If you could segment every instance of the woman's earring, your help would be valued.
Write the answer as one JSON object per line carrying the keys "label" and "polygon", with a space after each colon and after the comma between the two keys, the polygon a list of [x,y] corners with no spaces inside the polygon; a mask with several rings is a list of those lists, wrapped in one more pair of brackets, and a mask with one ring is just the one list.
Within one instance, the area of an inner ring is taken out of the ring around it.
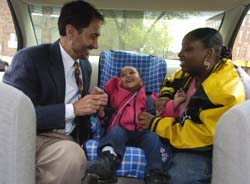
{"label": "woman's earring", "polygon": [[210,69],[210,64],[207,60],[207,59],[206,57],[204,61],[204,65],[207,71],[208,70]]}

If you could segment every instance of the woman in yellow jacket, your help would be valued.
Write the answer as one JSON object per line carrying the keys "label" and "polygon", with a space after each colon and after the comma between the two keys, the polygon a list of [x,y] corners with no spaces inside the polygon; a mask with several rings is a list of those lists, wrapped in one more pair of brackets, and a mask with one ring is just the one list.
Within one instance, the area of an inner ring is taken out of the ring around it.
{"label": "woman in yellow jacket", "polygon": [[165,79],[161,88],[159,100],[155,103],[156,109],[160,113],[173,97],[178,90],[184,90],[186,94],[186,100],[173,110],[178,110],[179,114],[178,118],[168,117],[164,117],[154,116],[145,112],[139,115],[140,122],[142,127],[155,132],[161,137],[166,139],[173,148],[173,163],[168,172],[170,176],[169,184],[203,184],[211,182],[212,151],[215,128],[219,118],[226,111],[233,106],[244,101],[249,98],[250,90],[250,78],[241,68],[235,65],[229,60],[231,54],[223,45],[222,37],[217,30],[210,28],[199,28],[188,33],[183,39],[181,52],[178,55],[181,62],[181,69],[177,71],[170,77]]}

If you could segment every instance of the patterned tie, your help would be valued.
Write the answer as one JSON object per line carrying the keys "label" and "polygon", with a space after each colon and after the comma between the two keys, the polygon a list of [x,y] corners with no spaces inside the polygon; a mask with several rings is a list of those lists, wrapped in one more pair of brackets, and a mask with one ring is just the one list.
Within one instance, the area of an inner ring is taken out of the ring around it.
{"label": "patterned tie", "polygon": [[[75,70],[74,75],[75,73],[75,77],[76,83],[78,87],[79,91],[78,95],[78,99],[80,99],[83,95],[83,84],[82,80],[80,76],[81,72],[80,74],[79,64],[76,60],[74,64],[74,66],[73,64]],[[79,143],[80,143],[80,122],[78,117],[76,117],[76,142]]]}
{"label": "patterned tie", "polygon": [[75,71],[75,78],[77,85],[79,89],[79,99],[82,97],[83,93],[83,83],[81,78],[80,75],[79,63],[76,61],[75,60],[74,66],[73,64]]}

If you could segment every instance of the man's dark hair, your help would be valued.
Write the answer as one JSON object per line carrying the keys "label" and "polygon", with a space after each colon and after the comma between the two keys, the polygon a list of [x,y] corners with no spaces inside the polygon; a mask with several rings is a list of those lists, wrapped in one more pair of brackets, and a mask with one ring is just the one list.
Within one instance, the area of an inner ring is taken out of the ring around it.
{"label": "man's dark hair", "polygon": [[74,1],[67,3],[62,7],[60,15],[58,21],[58,26],[59,32],[61,36],[65,36],[66,34],[66,25],[70,24],[71,25],[73,26],[80,32],[82,28],[84,28],[88,27],[91,21],[95,18],[99,20],[103,23],[104,22],[104,18],[103,16],[95,7],[88,3],[84,1],[78,0],[79,1]]}

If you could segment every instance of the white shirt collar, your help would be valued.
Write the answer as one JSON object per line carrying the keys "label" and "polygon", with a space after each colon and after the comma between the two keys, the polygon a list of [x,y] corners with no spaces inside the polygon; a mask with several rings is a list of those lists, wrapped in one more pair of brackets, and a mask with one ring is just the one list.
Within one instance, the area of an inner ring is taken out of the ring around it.
{"label": "white shirt collar", "polygon": [[60,42],[59,42],[61,54],[62,56],[63,63],[65,70],[72,68],[73,65],[75,61],[74,60],[69,54],[65,51]]}

